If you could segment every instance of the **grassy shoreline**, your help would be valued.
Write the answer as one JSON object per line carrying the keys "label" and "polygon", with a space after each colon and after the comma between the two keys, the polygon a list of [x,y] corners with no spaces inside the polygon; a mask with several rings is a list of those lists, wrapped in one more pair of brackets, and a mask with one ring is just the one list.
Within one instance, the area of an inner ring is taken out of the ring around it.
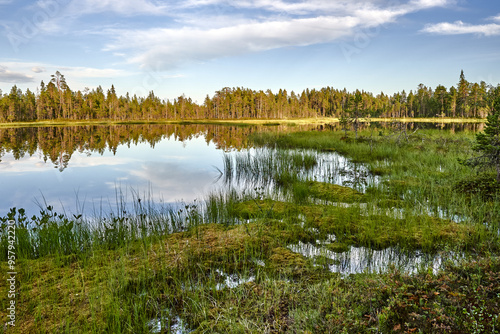
{"label": "grassy shoreline", "polygon": [[[124,121],[104,120],[87,120],[83,121],[57,120],[46,121],[24,122],[0,123],[0,127],[7,127],[11,128],[20,127],[35,127],[58,126],[74,126],[97,125],[111,125],[134,124],[211,124],[234,125],[266,125],[307,124],[326,124],[339,122],[339,118],[332,118],[326,117],[324,118],[308,118],[286,119],[248,119],[230,120],[208,119],[162,120],[156,120],[152,121],[146,120],[128,120]],[[372,118],[368,119],[360,118],[360,122],[411,122],[434,123],[483,123],[487,119],[455,118]]]}

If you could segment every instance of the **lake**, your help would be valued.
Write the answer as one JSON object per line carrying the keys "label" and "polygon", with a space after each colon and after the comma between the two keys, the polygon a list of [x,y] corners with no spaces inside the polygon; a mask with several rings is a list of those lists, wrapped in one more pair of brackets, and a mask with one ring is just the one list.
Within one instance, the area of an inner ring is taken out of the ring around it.
{"label": "lake", "polygon": [[135,197],[163,203],[190,202],[200,197],[213,186],[221,168],[223,152],[243,148],[245,144],[235,137],[244,138],[243,132],[252,131],[247,128],[198,126],[143,125],[133,126],[126,125],[114,127],[103,126],[0,129],[2,141],[0,169],[0,183],[3,187],[0,197],[0,215],[5,215],[11,207],[25,208],[29,214],[38,213],[39,206],[51,205],[58,211],[63,210],[72,214],[96,212],[113,210],[119,193],[127,202]]}
{"label": "lake", "polygon": [[[185,125],[133,125],[6,128],[0,128],[0,182],[2,189],[0,196],[0,216],[4,216],[12,207],[24,208],[30,216],[49,205],[59,212],[65,212],[70,215],[84,213],[97,216],[114,211],[117,203],[141,199],[163,204],[188,203],[201,198],[214,189],[224,186],[221,177],[224,153],[248,150],[248,136],[255,131],[340,130],[337,123],[327,125],[313,126],[242,126],[189,124]],[[431,124],[407,123],[408,129],[421,128],[440,128],[450,131],[479,130],[482,124]],[[340,161],[343,166],[347,163],[341,156],[321,156],[323,162]],[[350,181],[344,177],[336,177],[329,182],[340,184]],[[399,126],[391,123],[376,123],[377,128]],[[363,123],[361,127],[369,126]]]}

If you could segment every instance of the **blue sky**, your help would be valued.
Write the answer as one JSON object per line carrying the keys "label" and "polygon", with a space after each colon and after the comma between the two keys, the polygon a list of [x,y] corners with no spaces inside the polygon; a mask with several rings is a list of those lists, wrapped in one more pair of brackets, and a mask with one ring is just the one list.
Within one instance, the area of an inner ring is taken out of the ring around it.
{"label": "blue sky", "polygon": [[375,93],[414,89],[421,83],[434,88],[440,83],[448,87],[457,84],[461,68],[469,81],[500,84],[500,2],[488,0],[274,0],[42,0],[38,1],[0,0],[0,88],[6,94],[14,84],[23,89],[36,90],[42,80],[48,82],[57,69],[64,74],[71,89],[80,90],[101,85],[106,91],[113,84],[119,94],[129,93],[144,96],[151,90],[162,99],[172,99],[184,94],[200,102],[220,88],[241,86],[257,90],[282,88],[299,92],[306,88],[332,87],[351,90],[359,88]]}

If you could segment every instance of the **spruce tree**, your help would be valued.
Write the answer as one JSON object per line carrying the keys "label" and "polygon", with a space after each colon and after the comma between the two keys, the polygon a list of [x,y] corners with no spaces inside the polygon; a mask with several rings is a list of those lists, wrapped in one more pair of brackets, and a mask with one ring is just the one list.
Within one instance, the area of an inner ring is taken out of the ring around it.
{"label": "spruce tree", "polygon": [[479,153],[479,156],[468,159],[464,163],[469,166],[476,167],[483,169],[492,168],[496,170],[497,175],[496,179],[500,184],[500,86],[498,86],[495,91],[495,98],[492,111],[488,117],[484,131],[476,135],[476,141],[473,150]]}

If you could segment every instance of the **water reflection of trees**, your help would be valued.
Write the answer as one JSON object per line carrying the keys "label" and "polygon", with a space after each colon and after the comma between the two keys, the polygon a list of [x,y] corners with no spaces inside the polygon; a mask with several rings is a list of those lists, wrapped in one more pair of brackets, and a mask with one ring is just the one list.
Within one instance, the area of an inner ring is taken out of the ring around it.
{"label": "water reflection of trees", "polygon": [[[453,133],[456,132],[469,131],[474,132],[483,131],[485,123],[448,123],[418,122],[363,122],[358,124],[358,130],[364,130],[372,128],[399,131],[403,128],[407,130],[414,130],[418,129],[427,130],[435,129],[449,131]],[[317,127],[321,130],[328,130],[341,131],[343,127],[338,123],[331,123]]]}
{"label": "water reflection of trees", "polygon": [[[135,145],[139,143],[147,143],[152,147],[162,140],[171,137],[178,141],[188,141],[195,138],[203,137],[207,144],[212,143],[219,149],[226,150],[248,148],[248,136],[255,131],[289,131],[310,130],[314,129],[320,131],[342,131],[338,122],[324,125],[309,125],[288,127],[283,125],[277,126],[246,126],[224,125],[190,124],[148,124],[108,125],[98,125],[50,127],[0,128],[0,160],[7,153],[11,153],[16,160],[39,153],[44,162],[51,161],[61,172],[67,167],[73,154],[77,152],[89,155],[93,153],[103,154],[107,150],[116,153],[119,145]],[[452,123],[448,124],[428,123],[385,123],[373,122],[360,124],[360,129],[366,129],[371,128],[400,130],[401,126],[408,130],[421,129],[441,129],[451,131],[482,131],[484,123]]]}
{"label": "water reflection of trees", "polygon": [[7,153],[11,153],[16,160],[29,156],[40,155],[44,162],[50,161],[61,171],[67,167],[73,154],[77,152],[89,155],[95,153],[102,154],[106,151],[111,151],[114,155],[120,145],[132,146],[141,143],[147,143],[152,147],[162,140],[171,137],[178,141],[188,141],[192,139],[202,137],[207,144],[212,143],[219,149],[226,150],[247,148],[249,135],[257,130],[262,131],[284,131],[284,126],[263,127],[251,126],[232,126],[192,124],[188,125],[174,124],[134,124],[132,125],[117,125],[109,126],[99,125],[52,127],[0,128],[0,160]]}

